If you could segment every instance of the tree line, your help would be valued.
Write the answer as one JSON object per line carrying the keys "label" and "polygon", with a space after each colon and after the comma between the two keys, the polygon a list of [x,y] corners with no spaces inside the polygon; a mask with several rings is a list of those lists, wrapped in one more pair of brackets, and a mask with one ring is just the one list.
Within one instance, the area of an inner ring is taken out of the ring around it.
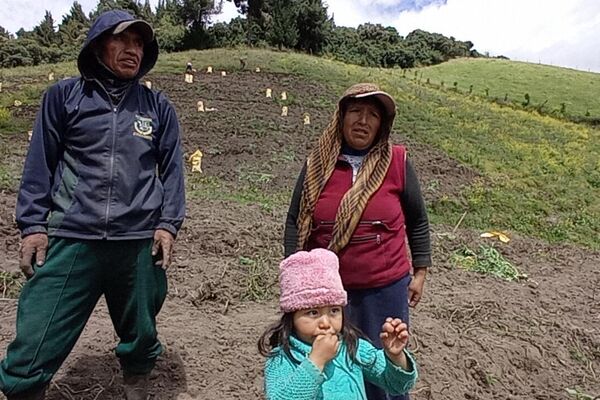
{"label": "tree line", "polygon": [[[416,29],[403,38],[395,28],[369,23],[363,24],[355,28],[336,26],[332,18],[327,16],[327,8],[321,0],[160,0],[154,11],[147,0],[143,4],[138,0],[99,0],[95,9],[86,16],[79,2],[75,1],[56,29],[52,14],[47,11],[42,21],[30,31],[20,29],[14,36],[0,25],[0,67],[26,66],[72,60],[76,58],[92,21],[98,14],[111,9],[123,9],[151,23],[155,28],[161,50],[169,52],[196,49],[243,46],[260,47],[276,47],[280,49],[293,49],[317,55],[326,55],[341,61],[365,66],[409,68],[436,64],[458,57],[481,57],[470,41],[460,41],[438,34]],[[211,23],[212,18],[221,12],[224,1],[233,2],[241,15],[227,23]]]}

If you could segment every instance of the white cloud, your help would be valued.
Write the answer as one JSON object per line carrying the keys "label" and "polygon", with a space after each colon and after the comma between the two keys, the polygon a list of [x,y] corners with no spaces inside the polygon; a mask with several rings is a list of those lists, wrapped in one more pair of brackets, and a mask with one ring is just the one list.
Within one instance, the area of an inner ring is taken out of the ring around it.
{"label": "white cloud", "polygon": [[539,62],[600,72],[600,17],[600,0],[447,0],[446,4],[434,4],[419,10],[394,13],[378,11],[377,7],[366,7],[366,1],[349,2],[342,0],[328,0],[329,10],[334,14],[337,25],[355,26],[367,21],[396,27],[400,34],[405,35],[415,29],[421,29],[454,37],[459,40],[470,40],[480,52],[488,52],[493,55],[503,55],[522,61]]}
{"label": "white cloud", "polygon": [[[44,18],[46,10],[50,11],[56,24],[62,22],[62,16],[68,13],[73,3],[73,0],[3,0],[0,9],[0,25],[13,34],[20,29],[30,30],[41,22]],[[97,0],[78,0],[86,14],[90,12],[97,5]]]}
{"label": "white cloud", "polygon": [[[480,52],[488,52],[492,55],[504,55],[517,60],[544,63],[600,72],[600,1],[596,0],[325,0],[337,25],[355,26],[367,22],[393,26],[404,36],[416,28],[439,33],[461,40],[470,40]],[[0,10],[0,25],[13,33],[22,27],[29,31],[42,20],[46,10],[50,10],[57,24],[62,20],[62,16],[70,9],[73,0],[3,0]],[[228,21],[239,14],[232,2],[225,1],[222,14],[216,17],[214,21]],[[98,0],[79,0],[87,14],[96,6]],[[159,0],[151,0],[153,6]]]}

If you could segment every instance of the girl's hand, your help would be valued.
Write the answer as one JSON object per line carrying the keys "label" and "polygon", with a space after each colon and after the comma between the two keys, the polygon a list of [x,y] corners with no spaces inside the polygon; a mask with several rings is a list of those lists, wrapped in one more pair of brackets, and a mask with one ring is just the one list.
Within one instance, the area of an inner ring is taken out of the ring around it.
{"label": "girl's hand", "polygon": [[338,335],[327,333],[316,337],[312,345],[312,349],[309,355],[309,359],[322,371],[327,363],[336,356],[339,345]]}
{"label": "girl's hand", "polygon": [[408,368],[408,364],[404,350],[408,343],[409,335],[407,325],[397,318],[388,317],[382,326],[382,330],[380,336],[384,350],[389,359],[396,365],[401,367],[406,370]]}

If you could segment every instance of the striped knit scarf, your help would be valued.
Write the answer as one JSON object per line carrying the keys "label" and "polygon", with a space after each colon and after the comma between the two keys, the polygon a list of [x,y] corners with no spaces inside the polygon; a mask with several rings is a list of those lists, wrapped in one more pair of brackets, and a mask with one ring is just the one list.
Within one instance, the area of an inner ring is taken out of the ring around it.
{"label": "striped knit scarf", "polygon": [[[376,192],[383,182],[391,161],[392,153],[392,146],[388,140],[392,119],[390,118],[387,126],[382,126],[382,134],[379,141],[372,147],[366,156],[359,171],[355,182],[343,197],[336,214],[332,237],[328,248],[338,254],[349,242],[360,220],[370,198]],[[298,249],[304,249],[306,245],[312,229],[313,215],[317,201],[322,191],[333,172],[340,152],[342,139],[342,117],[339,103],[332,120],[320,137],[317,145],[310,153],[307,162],[307,168],[300,205],[300,210],[297,222],[298,230]],[[355,85],[346,92],[342,98],[374,90],[372,86],[366,85]]]}

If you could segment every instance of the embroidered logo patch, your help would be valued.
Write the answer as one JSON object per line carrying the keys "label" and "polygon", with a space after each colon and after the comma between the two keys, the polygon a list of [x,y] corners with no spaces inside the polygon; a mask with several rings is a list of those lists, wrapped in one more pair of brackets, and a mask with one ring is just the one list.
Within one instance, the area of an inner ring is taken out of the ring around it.
{"label": "embroidered logo patch", "polygon": [[152,119],[150,118],[143,117],[139,115],[135,115],[134,128],[134,135],[142,137],[146,139],[152,139]]}

